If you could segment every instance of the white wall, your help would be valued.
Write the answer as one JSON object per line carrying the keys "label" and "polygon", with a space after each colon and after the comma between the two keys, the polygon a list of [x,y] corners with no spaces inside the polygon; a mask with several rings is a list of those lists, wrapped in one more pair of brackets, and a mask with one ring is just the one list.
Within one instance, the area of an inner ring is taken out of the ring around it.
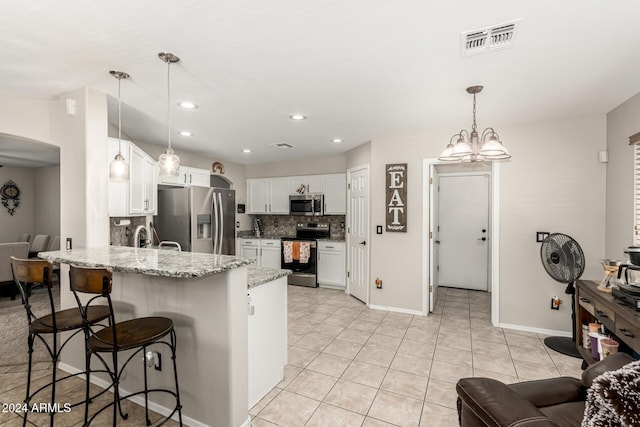
{"label": "white wall", "polygon": [[[552,280],[543,269],[539,254],[540,246],[535,241],[535,231],[563,232],[573,236],[581,245],[587,258],[587,269],[583,278],[601,279],[599,260],[604,254],[604,197],[605,167],[597,161],[597,152],[605,148],[605,116],[597,116],[500,128],[501,137],[513,155],[512,159],[502,163],[500,170],[500,322],[534,328],[562,331],[571,331],[569,297],[563,296],[566,302],[559,312],[549,310],[549,299],[554,295],[563,295],[564,286]],[[422,158],[436,158],[449,141],[450,129],[437,129],[425,134],[409,136],[392,136],[374,139],[371,144],[371,282],[378,276],[386,283],[382,290],[371,285],[371,304],[419,311],[423,300],[421,268],[428,254],[422,254]],[[384,166],[388,163],[408,163],[408,233],[393,233],[375,234],[375,226],[385,224],[385,183]]]}
{"label": "white wall", "polygon": [[628,259],[623,252],[625,248],[632,245],[633,233],[633,172],[634,166],[633,147],[629,145],[628,137],[640,131],[640,94],[637,94],[607,114],[607,147],[609,158],[606,169],[606,244],[605,257],[614,259],[623,260]]}
{"label": "white wall", "polygon": [[60,166],[56,166],[44,167],[32,169],[34,177],[34,191],[35,201],[33,233],[38,234],[46,234],[52,237],[60,234]]}
{"label": "white wall", "polygon": [[346,170],[346,156],[342,154],[338,155],[295,160],[251,165],[245,165],[246,178],[254,178],[307,175],[338,173],[344,173]]}
{"label": "white wall", "polygon": [[28,168],[4,166],[0,170],[0,187],[10,180],[16,183],[21,192],[20,197],[20,206],[15,210],[13,215],[10,215],[6,208],[0,203],[0,242],[15,242],[19,235],[26,233],[34,235],[34,176],[33,169]]}
{"label": "white wall", "polygon": [[346,159],[346,169],[361,166],[370,163],[371,159],[371,143],[367,142],[345,153]]}

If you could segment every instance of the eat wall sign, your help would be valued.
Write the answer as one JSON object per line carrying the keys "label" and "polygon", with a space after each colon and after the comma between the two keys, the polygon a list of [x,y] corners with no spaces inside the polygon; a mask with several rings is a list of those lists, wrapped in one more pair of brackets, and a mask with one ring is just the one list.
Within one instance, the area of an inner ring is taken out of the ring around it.
{"label": "eat wall sign", "polygon": [[398,164],[385,164],[386,180],[386,230],[389,232],[407,232],[406,220],[407,204],[407,185],[406,181],[407,175],[407,163],[400,163]]}

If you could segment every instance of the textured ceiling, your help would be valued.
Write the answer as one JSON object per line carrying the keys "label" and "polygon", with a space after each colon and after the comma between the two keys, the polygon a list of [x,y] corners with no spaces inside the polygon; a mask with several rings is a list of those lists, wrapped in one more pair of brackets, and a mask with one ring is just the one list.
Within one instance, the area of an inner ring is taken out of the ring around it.
{"label": "textured ceiling", "polygon": [[[113,68],[128,72],[133,78],[122,83],[123,131],[136,140],[166,146],[166,65],[156,57],[158,52],[171,51],[183,60],[171,69],[173,146],[240,163],[257,163],[341,153],[381,135],[417,133],[433,127],[451,127],[452,131],[470,125],[470,96],[463,90],[474,83],[486,86],[478,100],[479,123],[499,127],[509,124],[605,113],[640,91],[640,38],[638,34],[640,2],[629,0],[454,1],[310,0],[157,1],[95,0],[1,0],[0,5],[0,94],[53,100],[60,94],[90,85],[111,95],[109,105],[111,122],[117,122],[117,81],[107,73]],[[460,33],[521,18],[518,37],[512,48],[464,58],[460,55]],[[192,112],[180,109],[176,102],[190,99],[200,107]],[[277,150],[269,145],[285,141],[297,147],[292,150]],[[302,122],[292,122],[287,116],[298,111],[310,117]],[[195,135],[189,138],[178,135],[179,130],[191,130]],[[336,136],[345,139],[341,145],[330,142]],[[243,148],[253,149],[251,154],[240,153]]]}

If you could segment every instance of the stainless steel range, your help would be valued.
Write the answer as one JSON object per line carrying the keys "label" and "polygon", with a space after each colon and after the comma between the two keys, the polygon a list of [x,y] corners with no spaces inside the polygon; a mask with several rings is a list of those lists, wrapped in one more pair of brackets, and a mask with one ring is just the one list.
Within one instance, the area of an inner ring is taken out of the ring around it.
{"label": "stainless steel range", "polygon": [[288,276],[288,284],[311,287],[317,287],[317,239],[325,238],[329,238],[330,234],[330,225],[326,223],[321,224],[319,223],[310,222],[308,223],[298,223],[296,227],[296,238],[282,238],[281,265],[283,269],[289,269],[294,272]]}

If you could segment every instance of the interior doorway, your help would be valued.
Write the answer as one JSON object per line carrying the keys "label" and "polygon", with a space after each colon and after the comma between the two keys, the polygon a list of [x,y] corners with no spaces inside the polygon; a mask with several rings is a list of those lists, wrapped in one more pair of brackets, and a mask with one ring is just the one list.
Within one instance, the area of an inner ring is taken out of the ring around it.
{"label": "interior doorway", "polygon": [[[485,164],[454,164],[441,162],[436,159],[424,159],[423,164],[423,222],[424,226],[423,247],[424,306],[433,311],[439,285],[483,290],[491,292],[492,308],[492,324],[498,324],[499,314],[499,209],[499,161]],[[455,221],[467,221],[472,231],[458,230]],[[456,244],[443,249],[442,237],[448,240],[459,240]],[[468,262],[470,257],[483,266],[470,268]],[[443,225],[454,233],[448,235],[443,229],[444,237],[440,232],[439,225]],[[462,193],[465,197],[483,200],[483,204],[477,206],[478,200],[466,200],[455,192]],[[486,210],[486,219],[480,219],[477,210]],[[448,192],[444,199],[438,189]],[[461,213],[462,219],[454,217]],[[487,190],[474,188],[476,185]]]}

